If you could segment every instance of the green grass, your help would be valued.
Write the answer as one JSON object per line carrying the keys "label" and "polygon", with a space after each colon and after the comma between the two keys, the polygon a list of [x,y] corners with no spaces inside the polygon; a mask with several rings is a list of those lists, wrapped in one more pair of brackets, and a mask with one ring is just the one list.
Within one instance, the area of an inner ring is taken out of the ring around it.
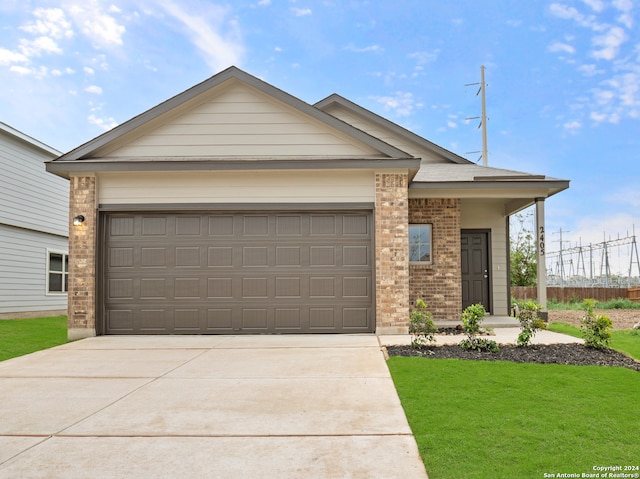
{"label": "green grass", "polygon": [[[625,353],[640,361],[640,331],[636,330],[612,330],[611,333],[610,345],[612,349]],[[581,330],[578,327],[561,322],[553,322],[548,325],[548,330],[565,334],[579,338],[582,338]]]}
{"label": "green grass", "polygon": [[52,317],[32,319],[8,320],[0,320],[0,361],[27,354],[40,350],[63,344],[67,342],[67,318],[64,316]]}
{"label": "green grass", "polygon": [[596,464],[638,464],[640,417],[637,406],[640,395],[640,373],[628,369],[607,367],[526,364],[398,357],[390,357],[388,365],[429,475],[430,479],[465,478],[535,478],[558,473],[590,473]]}

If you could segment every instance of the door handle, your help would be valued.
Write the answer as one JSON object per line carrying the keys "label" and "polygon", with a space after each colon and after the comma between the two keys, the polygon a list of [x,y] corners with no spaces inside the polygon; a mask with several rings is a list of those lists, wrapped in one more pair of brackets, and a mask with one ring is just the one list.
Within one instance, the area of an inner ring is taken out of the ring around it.
{"label": "door handle", "polygon": [[484,277],[486,280],[488,277],[488,270],[484,270],[483,278]]}

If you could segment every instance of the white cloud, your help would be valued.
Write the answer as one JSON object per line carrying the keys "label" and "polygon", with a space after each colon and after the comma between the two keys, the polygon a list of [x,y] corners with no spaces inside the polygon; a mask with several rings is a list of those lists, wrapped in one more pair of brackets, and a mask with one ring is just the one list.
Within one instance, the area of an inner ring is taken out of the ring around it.
{"label": "white cloud", "polygon": [[617,9],[624,12],[628,12],[632,10],[633,8],[633,1],[631,0],[613,0],[612,5]]}
{"label": "white cloud", "polygon": [[44,53],[57,54],[62,54],[62,50],[52,38],[42,36],[32,40],[21,39],[19,48],[26,57],[36,57],[40,56]]}
{"label": "white cloud", "polygon": [[573,121],[567,122],[563,124],[563,128],[567,131],[571,133],[575,133],[582,128],[582,126],[581,122],[577,121]]}
{"label": "white cloud", "polygon": [[376,53],[380,53],[384,51],[384,49],[378,45],[371,45],[364,47],[359,48],[354,46],[355,45],[349,45],[343,49],[354,52],[359,53],[372,52]]}
{"label": "white cloud", "polygon": [[123,36],[126,30],[124,26],[118,23],[115,17],[108,13],[118,13],[113,11],[105,12],[101,4],[96,0],[90,0],[80,3],[75,3],[69,8],[69,12],[74,22],[79,28],[81,32],[93,42],[96,47],[109,47],[114,45],[119,46],[123,44]]}
{"label": "white cloud", "polygon": [[71,23],[66,19],[64,11],[59,8],[38,8],[33,11],[33,15],[36,19],[34,22],[18,27],[22,30],[35,35],[48,36],[56,39],[69,38],[74,34]]}
{"label": "white cloud", "polygon": [[312,10],[308,8],[304,9],[295,7],[291,7],[290,9],[294,14],[294,15],[298,17],[303,16],[307,16],[312,14]]}
{"label": "white cloud", "polygon": [[36,67],[31,67],[17,66],[15,65],[10,67],[9,71],[25,76],[32,76],[39,79],[49,76],[49,72],[48,68],[44,66]]}
{"label": "white cloud", "polygon": [[425,65],[436,61],[440,53],[440,49],[436,49],[429,51],[419,51],[409,54],[409,58],[415,59],[418,65]]}
{"label": "white cloud", "polygon": [[579,21],[583,19],[583,17],[576,8],[557,3],[552,3],[549,8],[550,12],[555,16],[565,19],[570,19],[574,20]]}
{"label": "white cloud", "polygon": [[393,111],[396,116],[403,117],[412,115],[416,109],[422,108],[423,105],[415,100],[412,93],[399,91],[393,96],[375,96],[370,98],[383,105],[384,111]]}
{"label": "white cloud", "polygon": [[549,51],[554,53],[558,52],[562,52],[572,54],[576,53],[575,52],[575,48],[572,46],[568,44],[559,42],[556,42],[549,46]]}
{"label": "white cloud", "polygon": [[196,11],[192,10],[188,13],[173,1],[167,0],[161,4],[167,13],[180,22],[184,32],[198,49],[205,60],[214,71],[218,71],[231,65],[238,65],[244,52],[244,48],[241,42],[239,28],[236,22],[232,20],[228,22],[228,33],[223,32],[223,23],[229,12],[228,8],[212,5],[205,11]]}
{"label": "white cloud", "polygon": [[0,65],[11,65],[15,63],[26,63],[30,60],[22,53],[11,51],[0,47]]}
{"label": "white cloud", "polygon": [[95,73],[95,72],[92,68],[88,67],[84,67],[83,70],[86,74],[90,75],[94,75]]}
{"label": "white cloud", "polygon": [[101,95],[103,92],[102,88],[98,86],[94,85],[92,85],[85,88],[85,90],[86,92],[94,94]]}
{"label": "white cloud", "polygon": [[259,6],[267,6],[271,5],[271,0],[259,0],[258,3]]}
{"label": "white cloud", "polygon": [[620,47],[626,41],[626,35],[624,29],[616,26],[611,28],[606,34],[594,37],[592,41],[595,46],[600,48],[592,52],[592,56],[597,59],[612,60],[617,57]]}
{"label": "white cloud", "polygon": [[605,6],[603,1],[601,0],[583,0],[583,2],[592,8],[592,10],[596,11],[597,12],[601,12],[604,8]]}
{"label": "white cloud", "polygon": [[90,123],[97,126],[103,130],[106,131],[110,130],[119,125],[113,118],[109,117],[100,118],[93,114],[90,114],[87,119]]}
{"label": "white cloud", "polygon": [[605,69],[598,69],[596,65],[594,64],[583,64],[585,65],[580,65],[577,69],[578,71],[582,73],[586,76],[594,76],[596,75],[605,73]]}
{"label": "white cloud", "polygon": [[63,70],[55,69],[51,70],[51,75],[57,77],[61,76],[65,74],[70,75],[76,72],[72,69],[67,67]]}

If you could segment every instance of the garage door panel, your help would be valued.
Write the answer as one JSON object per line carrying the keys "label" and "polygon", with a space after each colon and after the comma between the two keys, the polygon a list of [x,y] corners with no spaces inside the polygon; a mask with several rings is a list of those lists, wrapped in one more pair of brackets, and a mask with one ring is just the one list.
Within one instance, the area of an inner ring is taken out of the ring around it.
{"label": "garage door panel", "polygon": [[111,213],[104,220],[107,254],[103,263],[106,291],[103,300],[103,320],[106,332],[113,334],[206,334],[330,332],[371,332],[375,323],[373,308],[373,276],[371,214],[335,213],[287,213],[268,214],[224,213],[220,215],[207,214]]}
{"label": "garage door panel", "polygon": [[[167,249],[162,247],[160,248],[156,247],[152,248],[140,247],[140,266],[143,268],[165,268],[168,266],[167,255]],[[131,249],[135,251],[132,247]]]}
{"label": "garage door panel", "polygon": [[176,332],[181,332],[198,333],[201,329],[201,311],[196,308],[177,308],[174,313],[174,327]]}
{"label": "garage door panel", "polygon": [[151,216],[149,217],[143,217],[142,222],[141,237],[149,236],[167,236],[167,218],[158,216]]}

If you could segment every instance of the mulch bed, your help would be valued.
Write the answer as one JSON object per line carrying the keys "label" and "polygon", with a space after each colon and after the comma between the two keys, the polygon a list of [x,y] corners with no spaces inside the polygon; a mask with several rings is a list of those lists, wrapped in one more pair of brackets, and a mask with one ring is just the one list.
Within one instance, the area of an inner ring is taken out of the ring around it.
{"label": "mulch bed", "polygon": [[416,356],[428,358],[498,361],[508,361],[522,363],[583,365],[611,366],[626,367],[640,372],[640,362],[620,352],[611,349],[603,350],[588,348],[581,344],[551,344],[547,345],[532,345],[524,347],[518,347],[514,345],[500,345],[499,352],[483,352],[462,350],[458,345],[426,346],[415,348],[408,346],[386,346],[389,356]]}

